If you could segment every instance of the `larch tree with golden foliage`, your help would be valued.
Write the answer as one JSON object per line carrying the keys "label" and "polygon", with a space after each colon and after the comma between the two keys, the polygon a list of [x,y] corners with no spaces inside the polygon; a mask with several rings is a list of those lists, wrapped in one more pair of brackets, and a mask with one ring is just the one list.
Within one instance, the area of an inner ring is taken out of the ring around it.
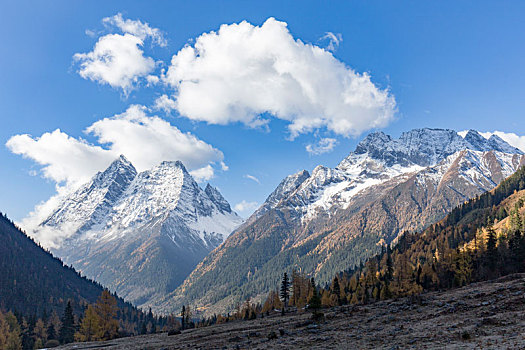
{"label": "larch tree with golden foliage", "polygon": [[97,337],[102,340],[107,340],[115,338],[118,334],[118,330],[119,324],[116,318],[118,309],[117,308],[117,303],[116,299],[112,296],[108,290],[104,290],[98,299],[94,307],[97,315],[98,315],[100,324],[100,328]]}
{"label": "larch tree with golden foliage", "polygon": [[75,340],[83,342],[89,341],[100,340],[98,337],[101,335],[101,320],[95,309],[92,305],[89,305],[86,311],[83,319],[80,325],[80,329],[75,335]]}

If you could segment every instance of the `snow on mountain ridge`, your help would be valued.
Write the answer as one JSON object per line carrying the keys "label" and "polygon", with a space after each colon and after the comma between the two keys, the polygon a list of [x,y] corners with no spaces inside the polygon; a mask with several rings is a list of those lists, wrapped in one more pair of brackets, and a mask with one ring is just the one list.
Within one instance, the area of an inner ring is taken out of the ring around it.
{"label": "snow on mountain ridge", "polygon": [[[274,206],[278,203],[283,203],[298,213],[303,223],[310,220],[314,219],[319,212],[326,212],[329,216],[331,211],[338,208],[345,209],[353,197],[361,191],[404,174],[409,174],[421,171],[426,168],[435,166],[449,158],[454,159],[464,150],[470,150],[474,152],[484,152],[493,151],[498,153],[496,158],[514,154],[524,154],[518,149],[511,146],[500,138],[485,138],[476,131],[470,130],[463,136],[453,130],[445,129],[431,129],[425,128],[403,132],[398,139],[394,139],[390,136],[382,132],[377,132],[367,135],[356,147],[355,151],[351,153],[334,168],[319,166],[315,168],[310,176],[304,179],[296,189],[277,198],[272,194],[261,208],[268,206]],[[506,176],[511,174],[505,171]],[[483,175],[483,170],[478,173]]]}
{"label": "snow on mountain ridge", "polygon": [[[174,217],[195,232],[198,237],[207,245],[211,242],[206,237],[213,235],[217,236],[222,240],[243,221],[231,208],[228,203],[217,190],[208,185],[207,192],[201,189],[180,161],[166,161],[155,167],[137,174],[135,168],[124,156],[120,156],[104,171],[96,174],[91,181],[69,196],[51,216],[40,225],[40,229],[52,228],[58,231],[66,227],[72,231],[66,238],[76,236],[83,239],[96,239],[111,240],[119,238],[140,226],[162,224],[168,217]],[[38,227],[35,234],[38,238]],[[219,223],[214,226],[213,221]]]}

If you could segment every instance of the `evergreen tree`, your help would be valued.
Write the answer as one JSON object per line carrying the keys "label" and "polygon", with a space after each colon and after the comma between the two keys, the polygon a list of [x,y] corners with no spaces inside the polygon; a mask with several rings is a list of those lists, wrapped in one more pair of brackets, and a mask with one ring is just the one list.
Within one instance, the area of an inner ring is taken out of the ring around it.
{"label": "evergreen tree", "polygon": [[333,296],[334,296],[336,305],[341,305],[341,291],[339,282],[339,278],[336,276],[335,276],[332,283],[332,288],[331,288]]}
{"label": "evergreen tree", "polygon": [[57,338],[55,327],[53,323],[51,322],[49,322],[49,325],[47,330],[48,340],[56,340]]}
{"label": "evergreen tree", "polygon": [[490,225],[487,230],[487,234],[486,255],[486,259],[488,268],[492,271],[495,269],[498,258],[498,252],[496,246],[497,239],[496,238],[496,234],[492,226],[493,225]]}
{"label": "evergreen tree", "polygon": [[73,312],[70,300],[68,301],[64,313],[62,320],[62,326],[59,332],[59,339],[62,344],[70,343],[74,341],[75,328]]}
{"label": "evergreen tree", "polygon": [[321,307],[321,299],[317,290],[317,288],[315,284],[314,278],[312,278],[311,281],[311,287],[312,293],[310,298],[308,302],[308,309],[312,311],[312,318],[317,319],[319,314],[319,310]]}
{"label": "evergreen tree", "polygon": [[290,285],[287,273],[286,272],[283,274],[283,278],[281,284],[280,295],[281,299],[283,302],[283,306],[282,310],[284,314],[289,298],[289,291]]}
{"label": "evergreen tree", "polygon": [[187,305],[185,309],[185,316],[186,324],[187,328],[193,328],[194,325],[192,321],[192,317],[193,315],[191,311],[190,305]]}
{"label": "evergreen tree", "polygon": [[186,317],[186,309],[185,305],[182,306],[181,315],[181,329],[185,329],[186,323],[185,321]]}

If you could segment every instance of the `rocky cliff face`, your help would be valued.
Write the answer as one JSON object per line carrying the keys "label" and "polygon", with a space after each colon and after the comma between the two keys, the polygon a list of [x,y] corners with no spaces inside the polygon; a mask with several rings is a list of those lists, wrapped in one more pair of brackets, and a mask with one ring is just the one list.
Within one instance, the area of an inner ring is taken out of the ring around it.
{"label": "rocky cliff face", "polygon": [[220,244],[242,221],[218,191],[209,184],[203,192],[181,162],[164,162],[152,169],[139,173],[127,159],[121,156],[103,172],[99,173],[88,183],[64,200],[56,210],[33,232],[36,238],[44,231],[56,233],[55,246],[50,249],[68,264],[72,264],[85,275],[103,284],[139,306],[149,306],[152,301],[177,287],[191,271],[209,252]]}
{"label": "rocky cliff face", "polygon": [[371,133],[335,168],[318,166],[310,174],[305,171],[286,177],[262,206],[218,248],[203,260],[180,287],[156,307],[167,312],[183,302],[191,302],[215,312],[228,310],[234,303],[247,297],[261,296],[276,287],[282,273],[294,268],[316,276],[319,282],[326,282],[336,272],[350,268],[378,251],[382,245],[393,241],[405,230],[420,229],[444,217],[452,208],[466,200],[493,188],[525,162],[524,153],[496,137],[486,139],[475,131],[470,131],[463,137],[451,130],[431,129],[417,129],[402,134],[398,140],[383,133]]}

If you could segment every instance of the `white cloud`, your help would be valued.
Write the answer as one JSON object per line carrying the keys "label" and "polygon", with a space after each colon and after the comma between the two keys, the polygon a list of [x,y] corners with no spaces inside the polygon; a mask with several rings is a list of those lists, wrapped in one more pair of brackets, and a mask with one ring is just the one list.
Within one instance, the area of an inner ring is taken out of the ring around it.
{"label": "white cloud", "polygon": [[323,138],[319,140],[317,144],[309,144],[305,147],[307,152],[312,155],[318,155],[326,153],[331,152],[337,144],[338,143],[336,139],[332,138]]}
{"label": "white cloud", "polygon": [[249,202],[245,200],[243,200],[239,203],[238,203],[234,206],[234,210],[240,214],[244,217],[247,217],[253,213],[258,207],[258,203],[256,202]]}
{"label": "white cloud", "polygon": [[90,177],[98,171],[108,166],[115,158],[115,154],[98,146],[92,145],[81,139],[76,139],[69,136],[58,128],[54,131],[45,133],[42,136],[34,138],[27,134],[13,136],[7,141],[6,146],[14,153],[33,160],[44,167],[42,169],[43,176],[58,183],[66,183],[73,186],[88,181]]}
{"label": "white cloud", "polygon": [[260,184],[260,180],[256,177],[252,175],[248,174],[244,175],[244,177],[253,181],[259,184]]}
{"label": "white cloud", "polygon": [[43,166],[43,175],[48,178],[58,183],[63,183],[73,187],[90,179],[96,172],[104,169],[121,154],[125,155],[139,171],[145,170],[157,165],[162,161],[177,160],[182,161],[189,171],[195,172],[202,179],[213,177],[212,163],[224,168],[223,153],[190,133],[183,133],[177,128],[159,117],[146,115],[145,107],[137,105],[131,105],[124,113],[97,121],[86,129],[86,133],[94,135],[97,139],[99,145],[90,144],[83,140],[71,137],[58,129],[50,133],[45,133],[41,136],[34,138],[27,134],[14,136],[9,139],[6,145],[12,152],[33,160]]}
{"label": "white cloud", "polygon": [[245,21],[238,24],[222,25],[218,32],[205,33],[199,36],[192,45],[188,44],[174,56],[164,79],[175,90],[176,108],[180,114],[193,120],[205,121],[214,124],[224,124],[240,122],[250,126],[259,126],[269,122],[260,115],[266,112],[274,117],[288,121],[292,138],[315,129],[324,128],[345,136],[357,135],[366,130],[385,126],[392,120],[396,107],[395,99],[390,93],[375,86],[371,81],[368,73],[358,73],[335,58],[328,50],[294,39],[287,28],[287,24],[270,18],[262,26],[255,26]]}
{"label": "white cloud", "polygon": [[211,162],[221,162],[223,158],[223,153],[190,133],[183,133],[179,129],[163,119],[155,116],[146,116],[145,107],[137,105],[131,105],[125,113],[109,118],[105,118],[96,122],[85,130],[96,136],[100,144],[108,144],[111,151],[116,155],[123,154],[140,170],[148,169],[165,160],[181,160],[189,170],[196,170],[207,166]]}
{"label": "white cloud", "polygon": [[159,83],[160,79],[158,76],[153,75],[149,75],[146,77],[147,85],[149,86],[153,86]]}
{"label": "white cloud", "polygon": [[96,35],[95,31],[88,29],[86,29],[85,32],[86,35],[90,37],[95,37]]}
{"label": "white cloud", "polygon": [[329,51],[334,52],[338,48],[340,44],[343,40],[342,36],[340,33],[326,32],[324,36],[319,40],[323,41],[327,41],[328,43],[326,47]]}
{"label": "white cloud", "polygon": [[488,138],[493,135],[495,135],[499,137],[508,143],[512,146],[517,148],[524,152],[525,152],[525,136],[520,136],[514,133],[509,133],[501,131],[496,131],[492,132],[480,132],[480,133],[483,137]]}
{"label": "white cloud", "polygon": [[153,108],[156,110],[162,110],[167,113],[171,112],[172,110],[176,109],[176,102],[168,97],[165,93],[155,100]]}
{"label": "white cloud", "polygon": [[99,38],[92,51],[88,53],[78,53],[74,55],[74,60],[78,62],[80,67],[78,72],[84,79],[88,79],[103,84],[107,84],[114,88],[121,88],[126,95],[137,85],[139,78],[148,76],[155,68],[155,62],[152,58],[143,56],[143,51],[138,47],[142,47],[143,43],[142,39],[130,34],[109,34]]}
{"label": "white cloud", "polygon": [[[138,82],[144,77],[149,85],[154,85],[159,82],[159,77],[149,74],[155,69],[156,63],[151,57],[145,57],[142,48],[146,39],[150,38],[152,43],[163,47],[168,44],[160,30],[138,20],[124,19],[119,12],[116,16],[104,18],[102,22],[108,28],[117,28],[123,34],[108,34],[99,38],[92,51],[88,53],[77,53],[73,56],[79,67],[78,73],[85,79],[89,79],[101,84],[107,84],[114,88],[121,88],[126,95],[137,86]],[[85,33],[93,37],[96,33],[90,30]]]}
{"label": "white cloud", "polygon": [[[189,133],[184,133],[174,126],[159,117],[146,115],[144,106],[132,105],[124,113],[97,121],[86,129],[86,133],[94,135],[98,141],[97,145],[70,136],[58,129],[52,132],[45,133],[38,138],[26,134],[12,136],[5,145],[14,153],[33,160],[42,166],[42,173],[44,177],[56,182],[57,193],[48,200],[38,204],[35,208],[21,223],[22,227],[30,231],[48,217],[66,195],[87,181],[98,171],[102,171],[121,154],[125,155],[139,171],[145,170],[157,165],[164,160],[181,160],[198,182],[208,180],[214,176],[214,166],[219,167],[223,170],[227,169],[222,152]],[[54,240],[60,238],[60,232],[39,232],[40,240],[50,236]]]}
{"label": "white cloud", "polygon": [[214,176],[214,170],[212,166],[208,164],[208,165],[202,168],[200,168],[190,172],[190,173],[194,179],[198,182],[202,182],[207,181],[213,178]]}
{"label": "white cloud", "polygon": [[162,47],[167,46],[167,41],[164,37],[163,33],[157,28],[150,27],[148,23],[144,23],[139,20],[124,19],[121,13],[117,13],[117,14],[111,17],[107,17],[102,20],[103,24],[107,26],[113,26],[119,29],[124,33],[130,34],[140,38],[143,42],[146,38],[150,37],[154,43]]}

